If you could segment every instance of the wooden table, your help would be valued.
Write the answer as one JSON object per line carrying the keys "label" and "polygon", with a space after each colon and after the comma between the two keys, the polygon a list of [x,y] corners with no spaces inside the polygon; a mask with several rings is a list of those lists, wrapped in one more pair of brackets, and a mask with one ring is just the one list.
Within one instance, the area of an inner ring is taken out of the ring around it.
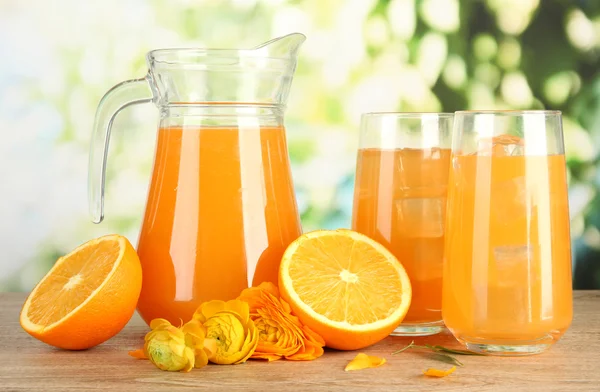
{"label": "wooden table", "polygon": [[[390,354],[409,343],[411,339],[390,337],[376,345],[361,351],[386,358],[388,363],[379,368],[344,373],[345,366],[357,353],[328,350],[321,359],[310,362],[278,361],[274,362],[250,361],[243,365],[229,366],[212,365],[186,373],[173,373],[160,371],[147,361],[133,359],[127,355],[127,351],[141,346],[147,327],[136,314],[120,335],[95,348],[80,352],[72,352],[55,349],[35,340],[19,328],[18,315],[26,295],[15,293],[0,293],[0,391],[78,391],[83,390],[146,391],[262,391],[275,392],[291,390],[298,391],[404,391],[544,391],[600,391],[600,290],[575,293],[575,317],[571,329],[550,351],[540,355],[527,357],[502,357],[459,356],[464,365],[447,378],[437,379],[424,377],[421,372],[428,367],[449,368],[446,364],[432,360],[417,352],[405,352],[395,356]],[[452,335],[444,334],[436,336],[416,339],[416,343],[455,345]]]}

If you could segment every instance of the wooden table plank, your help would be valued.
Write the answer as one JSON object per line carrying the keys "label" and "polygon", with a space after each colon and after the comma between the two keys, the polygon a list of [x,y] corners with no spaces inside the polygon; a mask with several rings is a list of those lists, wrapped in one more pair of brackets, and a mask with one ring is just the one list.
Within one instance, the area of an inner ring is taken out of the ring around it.
{"label": "wooden table plank", "polygon": [[[446,368],[450,366],[429,359],[416,352],[406,352],[396,356],[390,355],[393,351],[409,343],[411,339],[390,337],[362,352],[385,357],[389,361],[384,367],[344,373],[345,364],[357,353],[328,350],[322,358],[311,362],[274,362],[250,361],[244,365],[226,366],[212,365],[186,373],[171,373],[158,370],[147,361],[135,360],[127,355],[127,351],[141,346],[147,328],[137,314],[119,335],[96,348],[81,352],[69,352],[52,348],[27,335],[19,326],[18,315],[25,296],[18,293],[0,293],[0,391],[73,391],[77,390],[154,391],[340,391],[479,391],[542,392],[600,391],[600,373],[597,369],[600,364],[600,290],[575,293],[575,317],[571,329],[548,353],[527,357],[491,357],[463,356],[459,358],[465,365],[450,376],[442,379],[425,378],[421,371],[429,367]],[[450,334],[415,339],[418,344],[456,344]]]}

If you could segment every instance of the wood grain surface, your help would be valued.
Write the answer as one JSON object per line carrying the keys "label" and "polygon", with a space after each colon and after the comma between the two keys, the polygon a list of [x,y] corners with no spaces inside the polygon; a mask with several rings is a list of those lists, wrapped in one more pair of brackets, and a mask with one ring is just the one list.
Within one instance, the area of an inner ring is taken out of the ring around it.
{"label": "wood grain surface", "polygon": [[[35,340],[21,329],[17,318],[26,295],[17,293],[0,293],[0,391],[162,391],[347,391],[533,391],[556,392],[583,391],[600,391],[600,291],[585,291],[575,293],[575,315],[571,329],[550,351],[536,356],[522,357],[496,357],[464,356],[458,358],[465,364],[453,374],[443,379],[426,378],[421,372],[430,366],[446,370],[450,365],[429,359],[426,355],[407,351],[394,357],[391,353],[409,343],[411,339],[390,337],[362,352],[387,358],[388,363],[379,368],[350,372],[342,370],[357,353],[327,350],[324,356],[312,362],[279,361],[268,363],[261,361],[250,361],[242,365],[222,366],[212,365],[186,373],[172,373],[160,371],[147,361],[132,359],[126,351],[141,347],[147,327],[136,314],[124,330],[108,342],[87,351],[71,352],[55,349]],[[459,347],[450,334],[441,335],[415,339],[417,344],[440,344]]]}

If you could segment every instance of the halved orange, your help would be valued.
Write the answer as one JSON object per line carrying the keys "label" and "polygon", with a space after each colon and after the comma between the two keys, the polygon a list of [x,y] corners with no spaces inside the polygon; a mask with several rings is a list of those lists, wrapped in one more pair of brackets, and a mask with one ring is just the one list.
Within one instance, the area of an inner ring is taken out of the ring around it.
{"label": "halved orange", "polygon": [[137,254],[128,240],[124,237],[117,235],[108,235],[88,242],[80,246],[70,253],[58,259],[54,266],[33,290],[25,302],[20,315],[20,323],[24,330],[36,338],[48,344],[65,349],[78,350],[90,348],[103,342],[115,335],[127,324],[134,312],[141,289],[142,277],[141,265]]}
{"label": "halved orange", "polygon": [[378,342],[390,334],[401,322],[409,309],[412,293],[410,281],[402,265],[385,247],[364,235],[350,230],[340,229],[331,231],[321,230],[304,234],[291,244],[284,253],[279,271],[279,286],[282,297],[288,302],[301,321],[323,337],[328,347],[344,350],[352,350],[362,348]]}

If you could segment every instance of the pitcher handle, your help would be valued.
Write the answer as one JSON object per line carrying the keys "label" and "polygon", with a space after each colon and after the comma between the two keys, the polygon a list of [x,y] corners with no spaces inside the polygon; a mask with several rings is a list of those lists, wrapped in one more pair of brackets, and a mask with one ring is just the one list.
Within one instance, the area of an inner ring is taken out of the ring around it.
{"label": "pitcher handle", "polygon": [[151,102],[154,96],[152,90],[150,76],[142,78],[125,81],[111,88],[102,98],[97,108],[91,140],[88,171],[88,194],[89,210],[93,223],[100,223],[104,217],[104,191],[107,159],[111,129],[116,115],[123,109],[134,104]]}

